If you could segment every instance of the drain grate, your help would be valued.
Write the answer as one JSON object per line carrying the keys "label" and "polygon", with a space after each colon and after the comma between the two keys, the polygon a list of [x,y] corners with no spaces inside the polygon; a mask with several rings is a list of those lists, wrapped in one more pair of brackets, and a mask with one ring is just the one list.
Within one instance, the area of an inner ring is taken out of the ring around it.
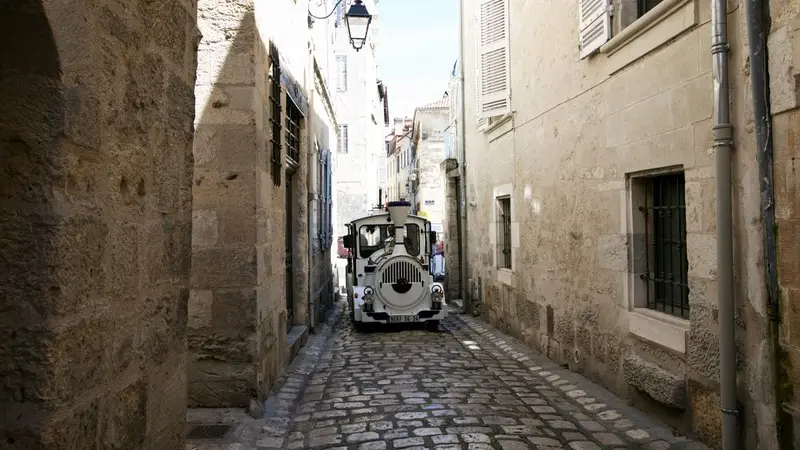
{"label": "drain grate", "polygon": [[187,435],[187,439],[222,439],[228,432],[233,425],[217,424],[211,425],[197,425],[193,426]]}

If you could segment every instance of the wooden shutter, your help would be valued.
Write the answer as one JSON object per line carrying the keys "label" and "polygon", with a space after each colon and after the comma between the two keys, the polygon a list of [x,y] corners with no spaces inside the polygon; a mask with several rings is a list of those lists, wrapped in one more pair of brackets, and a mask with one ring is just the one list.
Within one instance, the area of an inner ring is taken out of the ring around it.
{"label": "wooden shutter", "polygon": [[580,59],[584,59],[593,53],[609,40],[611,35],[611,14],[609,0],[579,0],[579,37]]}
{"label": "wooden shutter", "polygon": [[478,77],[478,118],[485,118],[503,115],[510,112],[510,81],[509,58],[509,0],[480,0],[478,15],[479,21],[478,34],[479,38],[477,56],[479,69],[477,73]]}

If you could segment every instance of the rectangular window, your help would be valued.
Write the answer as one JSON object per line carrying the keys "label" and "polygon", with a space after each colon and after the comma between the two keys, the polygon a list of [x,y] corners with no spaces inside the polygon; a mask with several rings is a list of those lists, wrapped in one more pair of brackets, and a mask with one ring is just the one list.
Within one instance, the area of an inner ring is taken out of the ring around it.
{"label": "rectangular window", "polygon": [[288,94],[286,96],[286,115],[285,124],[287,153],[287,157],[291,159],[296,163],[299,163],[300,159],[300,146],[301,136],[300,132],[301,128],[302,114]]}
{"label": "rectangular window", "polygon": [[348,125],[340,125],[339,129],[338,144],[338,151],[341,153],[348,153]]}
{"label": "rectangular window", "polygon": [[336,55],[337,73],[337,91],[342,92],[347,92],[347,55]]}
{"label": "rectangular window", "polygon": [[688,319],[689,311],[688,263],[686,241],[685,181],[683,172],[650,177],[645,180],[644,205],[638,208],[644,216],[647,224],[645,230],[646,270],[642,276],[647,283],[647,308]]}
{"label": "rectangular window", "polygon": [[282,150],[281,137],[282,133],[281,120],[282,113],[281,102],[281,89],[280,80],[281,76],[280,61],[278,51],[274,44],[270,41],[269,61],[271,68],[269,73],[270,93],[269,97],[270,109],[270,116],[269,120],[271,124],[270,144],[271,148],[271,173],[273,180],[274,186],[280,186],[281,182],[282,160]]}
{"label": "rectangular window", "polygon": [[497,229],[498,237],[497,241],[498,251],[497,260],[498,264],[498,268],[503,268],[512,269],[511,240],[511,201],[510,197],[497,198]]}
{"label": "rectangular window", "polygon": [[656,6],[664,0],[637,0],[637,17],[641,17],[651,10]]}

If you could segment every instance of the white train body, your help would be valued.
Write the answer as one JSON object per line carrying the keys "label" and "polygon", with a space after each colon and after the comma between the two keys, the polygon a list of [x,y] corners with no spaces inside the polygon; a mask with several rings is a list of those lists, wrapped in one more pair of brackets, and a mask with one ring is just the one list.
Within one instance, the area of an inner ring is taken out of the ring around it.
{"label": "white train body", "polygon": [[447,311],[443,285],[434,282],[430,267],[432,252],[432,237],[436,233],[431,231],[430,222],[422,217],[409,215],[410,204],[406,202],[388,202],[388,213],[373,214],[353,221],[348,225],[349,233],[345,240],[345,245],[350,251],[347,268],[347,296],[351,316],[356,323],[393,323],[426,322],[434,326],[446,317]]}

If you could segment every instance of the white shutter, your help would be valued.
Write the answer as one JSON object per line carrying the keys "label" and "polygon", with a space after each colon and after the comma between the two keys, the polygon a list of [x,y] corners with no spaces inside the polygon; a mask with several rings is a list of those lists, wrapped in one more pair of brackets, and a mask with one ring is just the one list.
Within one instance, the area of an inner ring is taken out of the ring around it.
{"label": "white shutter", "polygon": [[478,118],[485,118],[502,115],[510,112],[510,81],[509,58],[509,0],[480,0],[478,35],[479,39],[477,56],[479,68],[478,75],[479,92],[478,113]]}
{"label": "white shutter", "polygon": [[580,59],[584,59],[594,52],[610,39],[611,33],[611,14],[609,0],[579,0],[579,37]]}

